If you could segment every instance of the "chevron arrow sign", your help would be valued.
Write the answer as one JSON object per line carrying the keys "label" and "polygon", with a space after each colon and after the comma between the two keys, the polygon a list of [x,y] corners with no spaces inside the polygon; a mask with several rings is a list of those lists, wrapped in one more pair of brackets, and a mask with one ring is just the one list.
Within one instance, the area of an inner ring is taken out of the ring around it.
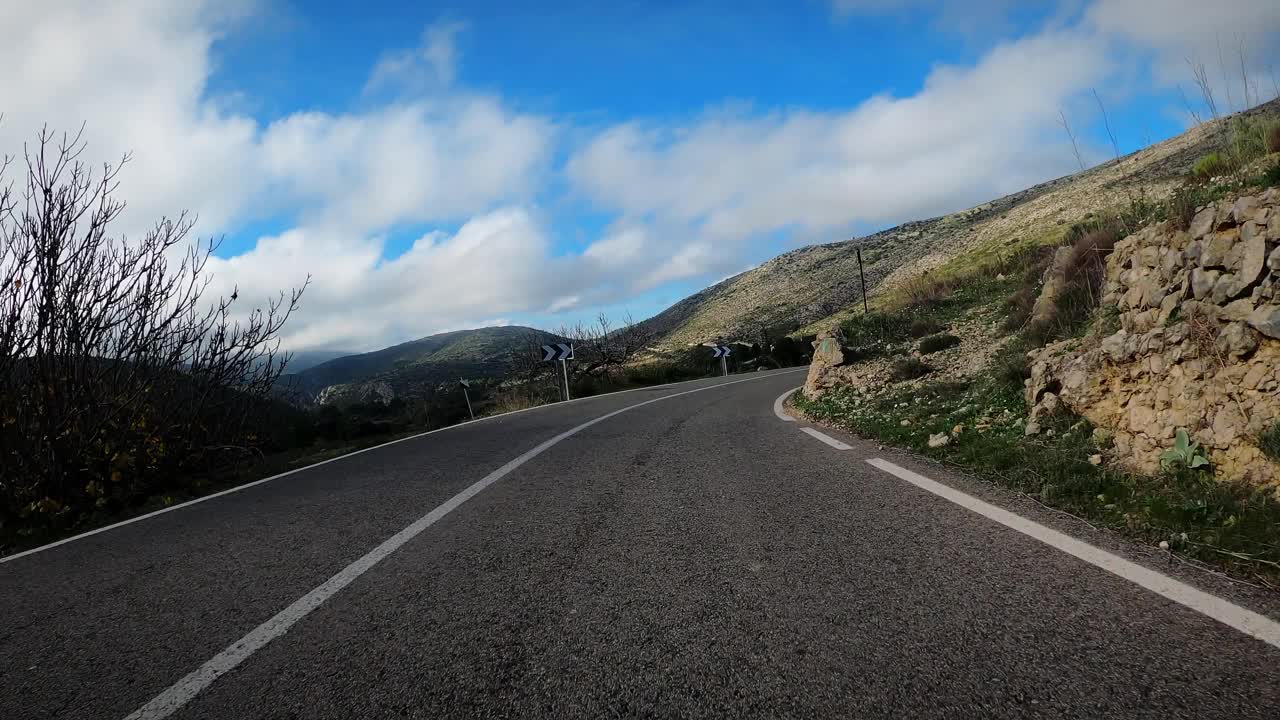
{"label": "chevron arrow sign", "polygon": [[574,350],[571,344],[558,343],[551,345],[543,345],[541,348],[544,354],[543,361],[548,362],[563,360],[570,360],[574,359]]}
{"label": "chevron arrow sign", "polygon": [[727,358],[731,353],[731,348],[726,346],[713,346],[713,358]]}

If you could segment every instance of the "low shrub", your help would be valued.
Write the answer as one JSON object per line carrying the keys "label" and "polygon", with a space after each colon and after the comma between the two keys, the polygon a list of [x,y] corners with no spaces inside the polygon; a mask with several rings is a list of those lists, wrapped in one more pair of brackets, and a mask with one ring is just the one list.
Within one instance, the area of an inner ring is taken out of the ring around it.
{"label": "low shrub", "polygon": [[1238,117],[1232,122],[1231,159],[1231,164],[1236,167],[1243,165],[1267,153],[1267,136],[1274,121],[1268,118],[1256,118]]}
{"label": "low shrub", "polygon": [[1025,380],[1031,378],[1031,371],[1030,362],[1027,356],[1029,342],[1021,337],[1016,337],[997,352],[993,359],[992,365],[994,379],[1003,386],[1021,392]]}
{"label": "low shrub", "polygon": [[1270,167],[1259,176],[1257,183],[1264,187],[1275,187],[1280,186],[1280,161]]}
{"label": "low shrub", "polygon": [[938,333],[940,334],[931,335],[922,339],[919,345],[919,350],[921,354],[929,354],[947,349],[960,344],[961,340],[957,336],[945,333]]}
{"label": "low shrub", "polygon": [[1271,426],[1271,428],[1260,435],[1258,439],[1258,446],[1262,451],[1266,455],[1274,460],[1280,461],[1280,421]]}
{"label": "low shrub", "polygon": [[856,346],[854,347],[846,347],[843,349],[845,362],[860,362],[884,356],[887,353],[882,348],[874,346]]}
{"label": "low shrub", "polygon": [[1223,154],[1217,152],[1213,152],[1199,158],[1193,166],[1192,173],[1196,178],[1208,179],[1212,177],[1228,173],[1232,170],[1231,164]]}
{"label": "low shrub", "polygon": [[911,330],[914,319],[913,315],[907,312],[875,312],[852,317],[844,322],[841,327],[846,343],[852,346],[866,346],[899,342],[911,338]]}
{"label": "low shrub", "polygon": [[1264,147],[1267,153],[1280,153],[1280,121],[1272,121],[1266,125],[1263,131],[1263,135]]}
{"label": "low shrub", "polygon": [[919,317],[912,321],[909,330],[911,337],[918,339],[941,332],[945,327],[935,319],[926,317]]}
{"label": "low shrub", "polygon": [[1052,297],[1052,307],[1035,314],[1031,319],[1028,330],[1035,339],[1044,342],[1074,336],[1086,326],[1099,302],[1105,271],[1105,259],[1125,233],[1125,227],[1118,222],[1112,222],[1085,233],[1075,241],[1065,259],[1049,271],[1056,274],[1057,293]]}
{"label": "low shrub", "polygon": [[894,362],[891,368],[891,376],[894,381],[900,381],[919,378],[924,376],[933,371],[932,367],[926,363],[916,358],[904,358]]}
{"label": "low shrub", "polygon": [[1177,230],[1185,230],[1189,228],[1192,221],[1199,208],[1217,199],[1212,196],[1212,192],[1207,186],[1199,184],[1186,184],[1176,190],[1170,197],[1168,202],[1167,215]]}
{"label": "low shrub", "polygon": [[1016,332],[1025,326],[1029,320],[1037,296],[1035,284],[1024,284],[1007,297],[1003,303],[1004,319],[1001,330],[1005,333]]}
{"label": "low shrub", "polygon": [[927,272],[922,275],[910,281],[905,288],[911,305],[923,309],[931,308],[940,304],[949,298],[958,285],[957,279],[951,278],[931,278]]}

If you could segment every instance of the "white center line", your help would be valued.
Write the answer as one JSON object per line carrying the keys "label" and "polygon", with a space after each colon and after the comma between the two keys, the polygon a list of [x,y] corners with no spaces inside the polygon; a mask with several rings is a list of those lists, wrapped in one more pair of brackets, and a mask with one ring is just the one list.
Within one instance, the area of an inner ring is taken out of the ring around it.
{"label": "white center line", "polygon": [[159,720],[167,717],[182,707],[210,685],[274,639],[284,634],[296,623],[381,561],[455,509],[503,477],[562,441],[598,423],[628,411],[681,396],[772,377],[777,373],[712,385],[663,396],[618,409],[578,425],[545,441],[502,466],[448,500],[361,557],[219,653],[210,660],[128,716],[125,720]]}
{"label": "white center line", "polygon": [[851,450],[851,446],[816,430],[808,427],[802,427],[800,431],[804,432],[837,450]]}
{"label": "white center line", "polygon": [[1280,649],[1280,624],[1264,616],[1197,589],[1179,581],[1008,511],[997,507],[880,458],[873,458],[865,461],[875,467],[982,516],[1006,526],[1175,602]]}
{"label": "white center line", "polygon": [[784,402],[794,393],[801,389],[801,387],[797,387],[783,393],[774,401],[773,410],[776,416],[781,420],[785,422],[795,422],[795,419],[786,413],[784,409]]}

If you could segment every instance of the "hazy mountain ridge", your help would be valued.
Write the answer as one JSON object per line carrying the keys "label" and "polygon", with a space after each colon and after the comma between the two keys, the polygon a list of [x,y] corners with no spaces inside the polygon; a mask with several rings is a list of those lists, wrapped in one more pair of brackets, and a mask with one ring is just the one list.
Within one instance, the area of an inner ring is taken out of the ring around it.
{"label": "hazy mountain ridge", "polygon": [[559,340],[558,336],[537,329],[521,326],[500,326],[440,333],[370,352],[340,357],[283,377],[281,383],[305,401],[328,402],[344,402],[377,399],[388,401],[394,397],[415,397],[424,394],[432,386],[461,378],[474,379],[498,378],[505,375],[510,352],[530,352],[532,345]]}

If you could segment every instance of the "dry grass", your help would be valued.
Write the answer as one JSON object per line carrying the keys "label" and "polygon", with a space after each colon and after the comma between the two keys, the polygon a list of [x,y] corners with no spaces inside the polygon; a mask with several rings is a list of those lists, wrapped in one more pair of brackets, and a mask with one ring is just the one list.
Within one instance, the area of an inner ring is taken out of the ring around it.
{"label": "dry grass", "polygon": [[502,392],[496,396],[488,414],[495,415],[527,409],[542,404],[535,398],[531,398],[527,394],[519,392]]}
{"label": "dry grass", "polygon": [[1280,121],[1269,124],[1264,131],[1264,146],[1267,153],[1280,153]]}

